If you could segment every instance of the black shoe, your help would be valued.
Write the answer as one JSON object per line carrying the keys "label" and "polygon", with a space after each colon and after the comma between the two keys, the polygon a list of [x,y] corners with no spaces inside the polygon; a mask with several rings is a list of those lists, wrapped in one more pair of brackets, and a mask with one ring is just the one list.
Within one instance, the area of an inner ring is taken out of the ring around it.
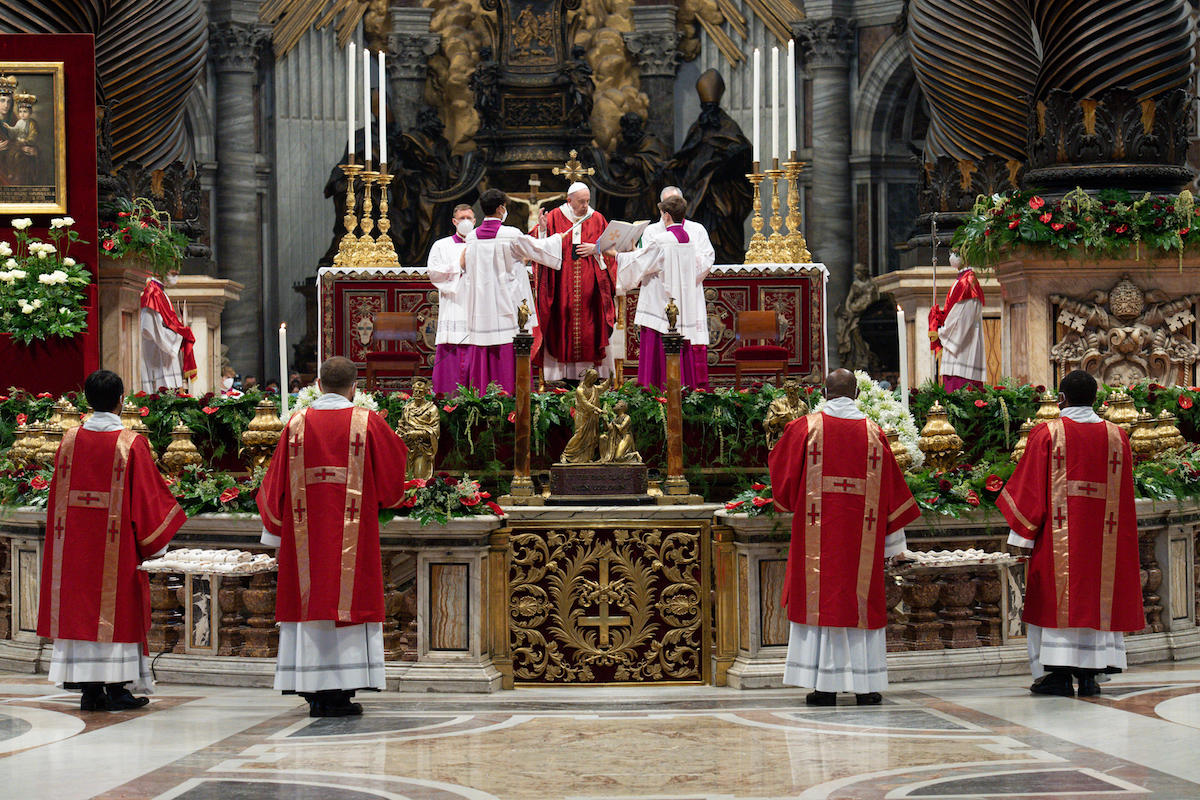
{"label": "black shoe", "polygon": [[1030,691],[1037,694],[1067,697],[1074,697],[1075,693],[1070,672],[1049,672],[1031,685]]}
{"label": "black shoe", "polygon": [[871,693],[856,694],[856,702],[858,706],[871,705],[877,705],[882,703],[882,695],[878,692],[869,692]]}
{"label": "black shoe", "polygon": [[107,708],[111,711],[121,711],[138,709],[148,705],[149,699],[145,697],[136,697],[122,684],[107,684],[105,688],[107,696]]}
{"label": "black shoe", "polygon": [[358,716],[362,714],[362,707],[360,703],[349,702],[337,704],[323,702],[319,700],[315,700],[310,703],[309,716],[318,718],[331,717],[337,717]]}
{"label": "black shoe", "polygon": [[1078,697],[1086,697],[1096,696],[1101,693],[1101,689],[1094,673],[1090,671],[1084,672],[1075,672],[1074,675],[1078,683]]}
{"label": "black shoe", "polygon": [[806,696],[806,704],[812,706],[836,706],[836,692],[813,691]]}
{"label": "black shoe", "polygon": [[103,684],[81,684],[82,694],[80,705],[80,711],[108,711],[108,704]]}

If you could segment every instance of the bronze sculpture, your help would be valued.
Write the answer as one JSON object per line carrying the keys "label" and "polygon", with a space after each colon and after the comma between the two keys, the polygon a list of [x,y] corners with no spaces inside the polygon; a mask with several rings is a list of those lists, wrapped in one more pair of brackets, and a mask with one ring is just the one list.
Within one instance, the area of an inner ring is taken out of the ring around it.
{"label": "bronze sculpture", "polygon": [[430,385],[425,378],[414,378],[412,385],[412,396],[401,412],[398,431],[408,450],[406,478],[427,480],[432,477],[435,457],[437,452],[440,434],[440,417],[438,408],[428,397]]}
{"label": "bronze sculpture", "polygon": [[809,406],[800,396],[800,383],[794,379],[790,379],[785,382],[783,395],[773,400],[769,407],[763,423],[768,449],[772,449],[779,440],[787,424],[809,413]]}
{"label": "bronze sculpture", "polygon": [[574,419],[574,433],[562,453],[561,464],[588,464],[597,462],[597,453],[600,442],[600,423],[604,413],[600,403],[600,398],[610,387],[610,380],[598,381],[598,371],[588,368],[575,392]]}
{"label": "bronze sculpture", "polygon": [[854,269],[854,280],[842,306],[837,312],[837,350],[843,367],[851,370],[862,369],[872,373],[879,372],[878,360],[863,337],[859,324],[866,311],[880,299],[880,292],[876,284],[870,279],[869,270],[865,264],[857,263]]}
{"label": "bronze sculpture", "polygon": [[642,464],[642,458],[637,450],[632,430],[632,420],[628,413],[628,404],[622,399],[615,405],[613,418],[609,421],[606,432],[600,436],[600,461],[606,463]]}

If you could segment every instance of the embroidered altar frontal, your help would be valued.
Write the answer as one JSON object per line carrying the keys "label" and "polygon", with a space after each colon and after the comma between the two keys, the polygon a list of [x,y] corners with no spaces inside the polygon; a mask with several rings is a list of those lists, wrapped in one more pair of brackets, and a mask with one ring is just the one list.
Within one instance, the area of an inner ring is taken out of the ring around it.
{"label": "embroidered altar frontal", "polygon": [[[825,371],[823,330],[825,325],[824,274],[819,265],[732,265],[715,267],[704,282],[710,334],[709,369],[712,383],[732,383],[734,374],[735,316],[740,311],[775,310],[783,317],[783,337],[780,343],[790,351],[789,375],[808,383],[819,383]],[[320,359],[340,354],[364,367],[371,340],[374,315],[381,312],[409,312],[419,314],[422,323],[415,348],[421,356],[420,373],[428,375],[432,372],[438,310],[438,294],[421,267],[355,269],[326,267],[318,273]],[[625,376],[636,379],[640,330],[634,323],[638,295],[636,291],[627,296],[625,315],[626,323]]]}

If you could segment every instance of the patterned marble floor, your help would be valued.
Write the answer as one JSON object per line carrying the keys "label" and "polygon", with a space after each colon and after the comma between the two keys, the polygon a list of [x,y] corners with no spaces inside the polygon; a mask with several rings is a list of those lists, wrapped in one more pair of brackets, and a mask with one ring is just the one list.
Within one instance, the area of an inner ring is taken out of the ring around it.
{"label": "patterned marble floor", "polygon": [[561,689],[527,689],[493,695],[371,695],[361,719],[309,720],[298,701],[263,690],[165,685],[145,712],[80,715],[76,696],[57,692],[39,677],[0,673],[0,798],[153,798],[187,800],[389,800],[590,799],[727,800],[807,798],[1200,798],[1200,661],[1138,667],[1108,683],[1099,699],[1079,700],[1030,696],[1027,679],[996,678],[895,685],[878,708],[807,709],[801,691],[736,691],[704,687]]}

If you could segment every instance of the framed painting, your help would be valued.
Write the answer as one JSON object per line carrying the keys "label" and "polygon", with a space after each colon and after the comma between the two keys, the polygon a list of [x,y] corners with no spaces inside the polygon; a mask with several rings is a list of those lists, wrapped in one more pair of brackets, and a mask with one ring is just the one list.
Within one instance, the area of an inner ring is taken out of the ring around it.
{"label": "framed painting", "polygon": [[65,213],[67,208],[66,193],[64,62],[0,61],[0,215]]}

